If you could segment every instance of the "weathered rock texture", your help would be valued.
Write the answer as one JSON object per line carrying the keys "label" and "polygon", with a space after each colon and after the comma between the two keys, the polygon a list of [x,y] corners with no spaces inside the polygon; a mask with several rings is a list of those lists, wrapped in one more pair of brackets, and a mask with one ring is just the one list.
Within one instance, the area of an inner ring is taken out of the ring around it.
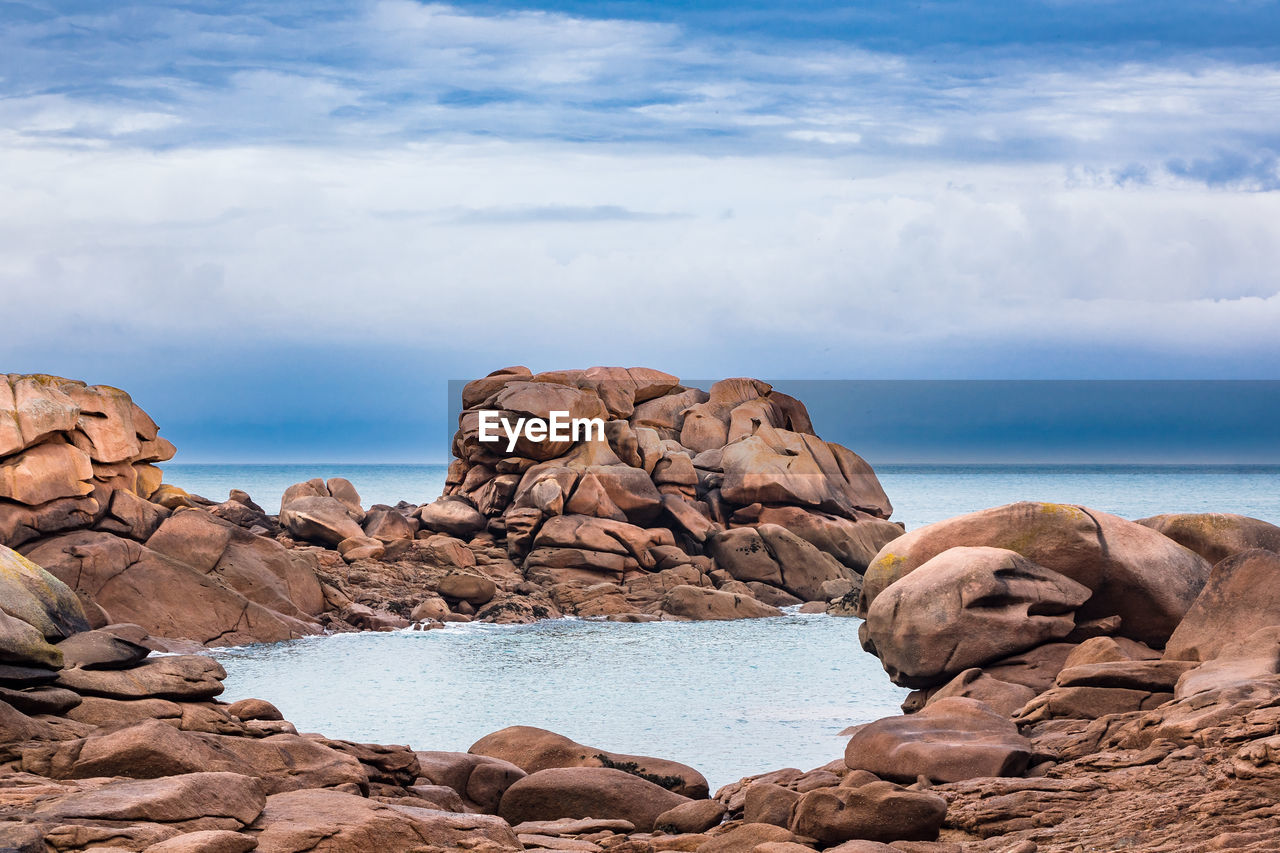
{"label": "weathered rock texture", "polygon": [[[121,391],[45,376],[8,376],[0,394],[0,542],[20,551],[76,591],[91,625],[131,622],[145,629],[154,645],[177,649],[282,640],[323,631],[384,630],[462,620],[525,622],[571,614],[589,618],[694,620],[775,617],[782,605],[840,600],[857,593],[867,561],[903,529],[887,520],[892,509],[871,468],[853,452],[817,438],[802,403],[754,379],[726,379],[706,391],[680,386],[675,377],[650,369],[597,368],[536,374],[512,367],[467,385],[445,495],[431,504],[364,507],[353,484],[341,478],[300,482],[285,491],[278,516],[270,514],[237,489],[221,504],[161,483],[160,463],[175,452],[146,414]],[[513,419],[562,412],[604,420],[605,434],[565,441],[481,443],[477,423],[482,409]]]}
{"label": "weathered rock texture", "polygon": [[156,424],[122,390],[47,376],[8,375],[0,384],[0,544],[20,549],[25,556],[70,587],[83,606],[82,618],[99,627],[113,621],[135,623],[153,636],[216,646],[282,640],[322,631],[317,616],[327,609],[312,552],[292,550],[269,536],[273,522],[243,494],[220,505],[163,485],[157,464],[173,457],[174,446],[159,436]]}
{"label": "weathered rock texture", "polygon": [[[892,509],[870,466],[853,452],[817,437],[802,403],[755,379],[727,379],[705,391],[680,385],[676,377],[646,368],[595,368],[534,374],[524,368],[507,368],[466,386],[444,498],[414,513],[423,530],[456,537],[488,537],[516,567],[523,580],[541,587],[559,612],[588,616],[655,616],[678,619],[737,618],[777,614],[773,604],[831,600],[857,588],[864,567],[883,544],[902,534],[900,527],[887,521]],[[518,441],[509,453],[505,436],[498,443],[480,441],[481,412],[512,421],[526,417],[548,418],[553,411],[605,421],[604,435],[578,441]],[[712,596],[716,589],[737,599]]]}

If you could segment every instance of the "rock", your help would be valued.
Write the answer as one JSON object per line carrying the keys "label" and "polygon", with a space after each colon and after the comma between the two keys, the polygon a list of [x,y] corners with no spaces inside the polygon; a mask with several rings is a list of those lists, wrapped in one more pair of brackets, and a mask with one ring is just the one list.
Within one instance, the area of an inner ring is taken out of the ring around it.
{"label": "rock", "polygon": [[741,506],[757,503],[802,506],[851,518],[860,512],[887,519],[893,510],[871,468],[857,455],[838,445],[827,443],[814,436],[761,425],[755,433],[725,447],[721,459],[724,479],[721,491],[726,500]]}
{"label": "rock", "polygon": [[36,808],[34,816],[48,820],[87,820],[146,821],[176,825],[210,819],[223,819],[235,826],[249,825],[259,816],[266,801],[258,780],[240,774],[220,772],[200,772],[147,780],[114,782],[95,789],[71,794]]}
{"label": "rock", "polygon": [[57,578],[31,560],[0,544],[0,611],[35,628],[43,638],[55,641],[89,629],[83,609],[73,590]]}
{"label": "rock", "polygon": [[469,539],[487,525],[487,519],[465,500],[446,497],[429,504],[423,505],[416,513],[424,529],[447,534],[464,540]]}
{"label": "rock", "polygon": [[957,546],[982,546],[1012,550],[1044,568],[1063,575],[1093,591],[1093,596],[1078,609],[1077,621],[1121,616],[1120,635],[1162,648],[1208,579],[1208,565],[1201,557],[1151,529],[1108,514],[1077,506],[1024,502],[960,516],[914,530],[887,544],[867,568],[861,601],[863,614],[884,590],[942,552]]}
{"label": "rock", "polygon": [[442,598],[432,597],[419,602],[410,613],[410,620],[417,622],[431,620],[441,620],[450,612],[448,606]]}
{"label": "rock", "polygon": [[0,461],[0,498],[31,506],[37,506],[60,498],[85,496],[92,493],[93,466],[89,455],[72,445],[58,442],[48,442],[29,449],[11,458]]}
{"label": "rock", "polygon": [[982,667],[983,672],[994,678],[1011,683],[1027,686],[1037,693],[1042,692],[1053,686],[1057,675],[1065,666],[1067,661],[1078,647],[1069,643],[1049,643],[1020,654],[1005,658]]}
{"label": "rock", "polygon": [[462,813],[468,810],[462,798],[455,790],[449,787],[440,785],[413,785],[407,789],[416,797],[425,801],[426,805],[439,810]]}
{"label": "rock", "polygon": [[257,841],[250,835],[229,830],[206,830],[179,835],[146,848],[145,853],[248,853],[257,846]]}
{"label": "rock", "polygon": [[365,536],[355,536],[341,541],[336,548],[347,563],[354,563],[360,560],[369,559],[381,559],[386,553],[386,546],[379,540]]}
{"label": "rock", "polygon": [[63,666],[61,652],[54,646],[48,643],[40,631],[26,622],[11,616],[0,609],[0,664],[17,664],[23,667],[36,667],[57,669]]}
{"label": "rock", "polygon": [[1145,691],[1151,693],[1171,693],[1181,676],[1195,666],[1195,662],[1171,660],[1145,660],[1141,661],[1112,661],[1064,668],[1057,676],[1056,683],[1058,687],[1090,687],[1119,688]]}
{"label": "rock", "polygon": [[757,782],[746,789],[743,813],[743,820],[750,824],[771,824],[782,827],[789,827],[794,808],[801,795],[795,791],[769,782]]}
{"label": "rock", "polygon": [[1259,630],[1245,639],[1230,643],[1222,647],[1215,658],[1185,672],[1178,680],[1174,688],[1175,698],[1182,699],[1202,693],[1227,690],[1267,679],[1280,673],[1280,626],[1271,626]]}
{"label": "rock", "polygon": [[914,715],[882,719],[865,726],[850,739],[845,752],[845,763],[851,770],[865,770],[892,781],[910,783],[923,776],[936,782],[952,782],[981,776],[1019,776],[1027,769],[1032,746],[1012,722],[976,700],[954,697],[938,700]]}
{"label": "rock", "polygon": [[170,511],[129,491],[117,490],[112,493],[107,515],[96,524],[98,529],[124,536],[139,541],[145,541],[153,535],[169,515]]}
{"label": "rock", "polygon": [[729,831],[716,836],[711,840],[697,847],[698,853],[738,853],[738,851],[753,851],[767,843],[787,843],[795,837],[787,829],[769,824],[742,823]]}
{"label": "rock", "polygon": [[212,698],[223,691],[222,680],[226,678],[226,671],[217,661],[209,657],[190,655],[151,658],[128,670],[66,669],[59,674],[58,684],[80,693],[120,699],[135,699],[155,697],[192,701]]}
{"label": "rock", "polygon": [[469,753],[504,760],[531,774],[550,768],[599,767],[621,770],[689,798],[700,799],[709,796],[706,778],[693,768],[675,761],[650,757],[615,753],[580,744],[568,738],[546,730],[527,726],[512,726],[487,735],[471,746]]}
{"label": "rock", "polygon": [[1207,661],[1215,657],[1226,645],[1243,640],[1262,628],[1280,624],[1280,554],[1268,550],[1254,549],[1237,553],[1215,565],[1204,588],[1172,635],[1165,650],[1165,656],[1174,659]]}
{"label": "rock", "polygon": [[716,533],[707,539],[707,551],[715,560],[717,565],[729,573],[734,579],[745,583],[758,582],[777,587],[782,585],[781,569],[767,548],[759,532],[751,528],[739,528]]}
{"label": "rock", "polygon": [[750,507],[735,512],[731,520],[732,524],[774,524],[782,527],[839,561],[843,565],[861,574],[873,558],[886,544],[902,535],[904,531],[901,526],[874,516],[861,514],[854,520],[827,513],[816,512],[793,506],[762,506],[757,509]]}
{"label": "rock", "polygon": [[687,585],[682,585],[669,590],[660,608],[665,612],[686,619],[696,621],[710,620],[714,621],[747,618],[759,618],[783,615],[778,608],[767,605],[747,596]]}
{"label": "rock", "polygon": [[[275,541],[256,537],[232,527],[230,545],[209,575],[193,566],[138,543],[103,532],[81,531],[54,536],[29,549],[28,557],[46,567],[54,575],[88,595],[117,620],[139,624],[153,637],[188,638],[204,645],[234,645],[255,642],[273,642],[318,633],[321,627],[305,613],[323,608],[323,596],[314,573]],[[251,600],[224,582],[242,587],[253,596],[292,610],[298,617],[275,610]],[[165,522],[178,522],[182,516],[203,517],[202,527],[225,524],[200,511],[188,510]],[[236,542],[238,535],[253,541]]]}
{"label": "rock", "polygon": [[0,685],[0,702],[4,702],[23,714],[32,715],[62,715],[79,705],[82,701],[81,697],[72,691],[48,686],[38,686],[14,689]]}
{"label": "rock", "polygon": [[726,807],[717,800],[701,799],[681,804],[660,814],[655,820],[654,831],[671,834],[700,833],[720,824],[726,813]]}
{"label": "rock", "polygon": [[32,750],[23,755],[23,770],[57,778],[85,779],[101,776],[129,776],[137,778],[161,778],[203,771],[224,771],[260,778],[267,794],[302,788],[368,784],[368,775],[356,758],[325,745],[299,735],[279,734],[258,738],[202,732],[182,731],[161,720],[146,720],[128,727],[90,735],[85,739],[59,742],[41,751]]}
{"label": "rock", "polygon": [[496,584],[489,578],[479,575],[468,573],[455,572],[443,576],[438,583],[437,592],[447,600],[465,601],[475,606],[481,606],[492,600],[497,590]]}
{"label": "rock", "polygon": [[293,536],[301,539],[336,546],[344,540],[354,537],[363,537],[363,531],[347,504],[336,498],[315,496],[298,498],[281,507],[280,522]]}
{"label": "rock", "polygon": [[352,483],[345,478],[335,477],[326,481],[325,489],[330,496],[342,502],[348,509],[355,519],[362,521],[364,514],[359,494]]}
{"label": "rock", "polygon": [[1172,692],[1156,692],[1140,689],[1082,686],[1054,687],[1040,694],[1015,714],[1014,719],[1021,725],[1030,725],[1044,720],[1059,719],[1086,719],[1093,720],[1113,714],[1123,714],[1157,707],[1174,698]]}
{"label": "rock", "polygon": [[118,636],[108,629],[80,632],[56,644],[62,654],[65,667],[87,669],[129,669],[143,661],[151,652],[147,647]]}
{"label": "rock", "polygon": [[876,654],[895,683],[911,687],[926,687],[943,683],[968,668],[989,663],[1067,635],[1074,625],[1073,612],[1091,596],[1087,588],[1059,574],[1032,563],[1015,552],[999,548],[959,547],[944,551],[886,589],[870,606],[865,625]]}
{"label": "rock", "polygon": [[79,409],[74,400],[58,387],[62,383],[58,378],[49,376],[9,374],[0,380],[0,456],[6,456],[36,445],[46,438],[60,432],[75,430]]}
{"label": "rock", "polygon": [[1121,661],[1154,660],[1161,658],[1162,654],[1141,643],[1123,638],[1105,637],[1096,637],[1084,641],[1074,648],[1062,663],[1062,669],[1101,663]]}
{"label": "rock", "polygon": [[581,818],[590,817],[628,820],[641,831],[652,831],[657,817],[689,799],[630,773],[604,767],[561,767],[537,771],[516,782],[503,794],[498,814],[513,824],[535,820],[550,820],[566,817]]}
{"label": "rock", "polygon": [[745,582],[764,582],[780,587],[804,601],[827,601],[824,585],[831,581],[851,581],[857,576],[831,556],[778,525],[765,524],[757,528],[740,528],[717,533],[708,538],[707,549],[716,562],[737,580]]}
{"label": "rock", "polygon": [[398,511],[378,509],[367,512],[362,526],[366,535],[385,543],[401,540],[412,540],[415,536],[418,529],[418,522],[407,518]]}
{"label": "rock", "polygon": [[368,851],[386,851],[442,849],[520,850],[521,844],[506,823],[492,816],[456,814],[415,807],[383,804],[350,794],[331,790],[300,790],[268,796],[264,810],[248,831],[258,839],[257,853],[364,853]]}
{"label": "rock", "polygon": [[279,721],[285,719],[280,711],[271,703],[261,699],[253,698],[246,698],[232,703],[226,707],[226,712],[244,721],[256,720]]}
{"label": "rock", "polygon": [[1230,513],[1213,513],[1189,514],[1165,514],[1137,520],[1141,524],[1161,533],[1203,557],[1212,565],[1244,551],[1258,549],[1280,552],[1280,527],[1258,519]]}
{"label": "rock", "polygon": [[967,698],[982,702],[996,712],[1006,717],[1011,716],[1036,696],[1036,691],[1025,685],[1002,681],[989,675],[979,668],[971,668],[960,673],[929,697],[927,704],[951,697]]}
{"label": "rock", "polygon": [[904,840],[915,841],[930,841],[937,838],[947,811],[947,800],[933,793],[907,790],[889,782],[879,781],[855,787],[820,788],[802,795],[795,807],[791,830],[798,835],[816,839],[819,843],[828,846],[856,839],[884,842]]}
{"label": "rock", "polygon": [[503,793],[516,781],[528,775],[525,771],[508,761],[488,756],[456,752],[417,752],[419,771],[422,777],[437,785],[447,786],[472,803],[481,811],[488,813],[496,813]]}

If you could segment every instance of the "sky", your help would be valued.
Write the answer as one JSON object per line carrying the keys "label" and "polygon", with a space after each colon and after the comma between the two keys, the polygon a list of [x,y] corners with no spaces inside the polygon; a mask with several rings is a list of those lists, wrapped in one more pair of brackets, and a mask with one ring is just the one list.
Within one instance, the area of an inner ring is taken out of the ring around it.
{"label": "sky", "polygon": [[1260,0],[935,0],[931,2],[482,2],[0,2],[0,372],[49,372],[128,389],[180,448],[179,461],[407,461],[439,459],[447,430],[446,383],[517,363],[539,370],[602,364],[653,366],[684,377],[749,375],[809,379],[1270,379],[1280,374],[1280,3]]}

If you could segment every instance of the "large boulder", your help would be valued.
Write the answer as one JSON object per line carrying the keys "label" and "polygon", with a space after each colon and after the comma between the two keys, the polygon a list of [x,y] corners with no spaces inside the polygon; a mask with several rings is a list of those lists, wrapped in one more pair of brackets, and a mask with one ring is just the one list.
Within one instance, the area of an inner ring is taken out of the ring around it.
{"label": "large boulder", "polygon": [[704,776],[693,768],[675,761],[651,757],[616,753],[580,744],[566,737],[540,728],[525,726],[513,726],[487,735],[471,746],[469,753],[504,760],[530,773],[552,768],[581,767],[603,767],[625,771],[687,797],[698,799],[708,797],[708,784]]}
{"label": "large boulder", "polygon": [[763,618],[783,615],[778,608],[762,603],[750,595],[682,584],[669,590],[661,604],[662,611],[673,616],[693,621],[721,621],[748,618]]}
{"label": "large boulder", "polygon": [[0,610],[7,614],[32,626],[46,639],[59,640],[90,628],[80,602],[71,588],[31,560],[0,544]]}
{"label": "large boulder", "polygon": [[281,507],[280,522],[292,535],[302,539],[333,546],[348,538],[363,536],[360,520],[347,504],[337,498],[325,496],[309,496],[296,499]]}
{"label": "large boulder", "polygon": [[932,841],[937,839],[947,811],[947,801],[937,794],[906,789],[886,781],[873,781],[859,786],[819,788],[803,794],[796,804],[790,828],[795,834],[815,839],[825,847],[856,839],[880,842],[903,841]]}
{"label": "large boulder", "polygon": [[1081,621],[1120,616],[1118,634],[1159,648],[1163,646],[1205,584],[1210,566],[1202,557],[1152,529],[1109,514],[1074,505],[1022,502],[956,517],[911,531],[886,545],[867,568],[859,604],[863,615],[886,589],[944,551],[958,546],[985,546],[1015,551],[1034,563],[1065,576],[1092,590],[1092,596],[1078,609],[1077,618]]}
{"label": "large boulder", "polygon": [[1025,772],[1032,750],[1031,744],[1010,720],[975,699],[955,697],[937,701],[913,715],[885,718],[864,726],[850,739],[845,752],[845,763],[851,770],[864,770],[888,780],[910,784],[922,776],[936,782],[955,782],[970,778],[994,776],[1020,776]]}
{"label": "large boulder", "polygon": [[1161,533],[1205,558],[1211,565],[1243,551],[1259,548],[1280,553],[1280,527],[1258,519],[1231,513],[1181,513],[1159,515],[1137,520],[1141,524]]}
{"label": "large boulder", "polygon": [[604,767],[563,767],[538,771],[516,782],[503,794],[498,814],[513,825],[524,822],[588,817],[627,820],[642,832],[651,831],[660,815],[691,800],[631,773]]}
{"label": "large boulder", "polygon": [[980,666],[1066,636],[1074,627],[1074,611],[1091,596],[1087,588],[1056,572],[1043,568],[1011,550],[985,547],[954,547],[936,556],[888,587],[870,606],[865,625],[871,646],[895,683],[911,687],[925,687],[943,683],[968,668]]}
{"label": "large boulder", "polygon": [[[233,541],[213,569],[207,572],[144,545],[106,532],[78,531],[49,538],[26,550],[29,558],[106,610],[116,620],[138,624],[153,636],[190,639],[205,645],[237,645],[254,642],[276,642],[321,632],[317,622],[273,610],[230,587],[233,583],[257,598],[279,604],[286,591],[317,613],[324,603],[314,573],[283,552],[278,544],[256,536],[241,548]],[[282,559],[260,560],[253,552],[264,547]],[[201,550],[193,539],[184,550],[185,555]],[[303,608],[290,605],[295,614]]]}
{"label": "large boulder", "polygon": [[1165,651],[1167,658],[1206,661],[1215,658],[1225,646],[1245,639],[1260,629],[1280,625],[1280,552],[1260,549],[1241,551],[1213,566],[1208,582],[1170,638]]}

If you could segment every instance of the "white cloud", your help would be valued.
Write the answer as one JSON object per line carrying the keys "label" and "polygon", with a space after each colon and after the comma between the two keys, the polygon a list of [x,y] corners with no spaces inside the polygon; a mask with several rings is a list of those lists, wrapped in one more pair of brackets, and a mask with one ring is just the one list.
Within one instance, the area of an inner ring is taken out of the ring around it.
{"label": "white cloud", "polygon": [[496,342],[535,353],[554,346],[580,362],[608,360],[599,349],[654,346],[733,364],[769,359],[816,367],[813,352],[862,348],[893,354],[948,341],[1019,341],[1084,348],[1101,342],[1182,350],[1273,351],[1280,310],[1280,195],[1224,193],[1182,184],[1119,190],[1071,186],[1054,167],[875,167],[855,158],[709,158],[551,144],[424,145],[353,154],[287,146],[153,153],[126,151],[66,154],[9,147],[0,159],[0,192],[13,202],[0,211],[0,281],[9,315],[25,320],[6,332],[10,346],[39,346],[50,339],[128,342],[143,347],[176,341],[213,350],[268,339],[281,348],[320,340],[337,345]]}

